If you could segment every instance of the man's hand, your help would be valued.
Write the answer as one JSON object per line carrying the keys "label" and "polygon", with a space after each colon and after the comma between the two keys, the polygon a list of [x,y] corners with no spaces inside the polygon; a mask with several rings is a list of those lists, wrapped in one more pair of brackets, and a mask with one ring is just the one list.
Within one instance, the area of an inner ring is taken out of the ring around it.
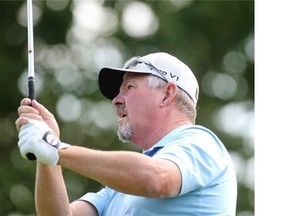
{"label": "man's hand", "polygon": [[21,126],[27,124],[29,121],[29,119],[40,120],[38,121],[43,121],[51,128],[55,135],[59,138],[60,136],[60,131],[57,123],[55,119],[53,114],[42,105],[35,100],[32,101],[28,98],[24,98],[21,102],[21,103],[18,109],[19,118],[15,122],[17,130],[20,131]]}
{"label": "man's hand", "polygon": [[53,132],[44,121],[32,120],[30,119],[28,123],[21,126],[19,134],[19,140],[18,145],[20,149],[20,152],[23,158],[28,159],[27,156],[28,153],[33,153],[36,157],[37,161],[46,164],[51,165],[55,165],[58,163],[59,157],[58,153],[58,149],[65,148],[69,147],[70,145],[65,143],[61,143],[57,136]]}

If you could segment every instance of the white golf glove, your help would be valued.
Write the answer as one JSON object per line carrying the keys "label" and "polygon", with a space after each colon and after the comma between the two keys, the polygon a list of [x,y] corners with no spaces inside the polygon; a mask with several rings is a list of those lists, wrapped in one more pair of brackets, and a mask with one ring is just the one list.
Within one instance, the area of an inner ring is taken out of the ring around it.
{"label": "white golf glove", "polygon": [[45,122],[41,121],[33,120],[29,120],[29,123],[22,126],[21,127],[18,137],[19,137],[18,146],[20,148],[20,152],[23,158],[28,159],[26,155],[30,153],[34,154],[37,160],[42,163],[50,165],[55,165],[58,163],[59,157],[58,153],[58,149],[65,148],[69,147],[71,145],[61,142],[58,138],[52,131]]}

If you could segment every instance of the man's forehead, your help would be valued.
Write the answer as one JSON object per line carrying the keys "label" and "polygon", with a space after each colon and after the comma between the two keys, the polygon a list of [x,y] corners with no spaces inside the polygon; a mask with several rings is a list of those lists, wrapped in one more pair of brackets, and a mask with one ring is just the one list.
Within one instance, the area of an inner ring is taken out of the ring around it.
{"label": "man's forehead", "polygon": [[133,73],[127,72],[129,73],[125,73],[123,77],[123,81],[124,81],[135,78],[140,78],[148,75],[144,73]]}
{"label": "man's forehead", "polygon": [[121,88],[126,85],[129,81],[135,81],[140,80],[140,79],[148,76],[147,74],[141,73],[131,73],[129,72],[124,74],[122,84],[121,82],[120,88]]}

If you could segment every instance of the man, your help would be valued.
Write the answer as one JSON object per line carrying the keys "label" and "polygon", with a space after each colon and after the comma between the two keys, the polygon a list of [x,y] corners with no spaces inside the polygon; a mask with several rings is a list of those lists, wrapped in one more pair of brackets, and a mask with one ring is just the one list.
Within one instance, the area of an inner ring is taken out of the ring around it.
{"label": "man", "polygon": [[[118,135],[121,140],[131,142],[143,150],[143,154],[126,151],[107,151],[93,150],[60,142],[60,132],[54,117],[44,106],[33,100],[23,99],[18,110],[19,117],[16,121],[16,126],[19,131],[19,146],[22,157],[27,158],[30,153],[37,157],[36,188],[36,206],[38,215],[109,216],[118,216],[127,215],[131,216],[174,215],[235,215],[237,190],[237,186],[234,169],[228,153],[221,141],[209,130],[199,125],[195,125],[196,111],[199,90],[197,81],[191,70],[177,58],[166,53],[154,53],[141,57],[135,57],[126,62],[123,69],[111,68],[103,68],[99,74],[99,86],[103,95],[112,101],[117,110],[119,121]],[[68,198],[61,170],[61,166],[99,182],[106,186],[101,191],[88,193],[70,204]]]}

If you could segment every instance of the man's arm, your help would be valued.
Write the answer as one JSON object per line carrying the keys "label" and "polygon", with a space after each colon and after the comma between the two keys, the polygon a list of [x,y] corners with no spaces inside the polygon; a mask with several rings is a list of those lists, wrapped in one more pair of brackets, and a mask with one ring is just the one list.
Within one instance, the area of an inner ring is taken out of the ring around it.
{"label": "man's arm", "polygon": [[139,153],[126,151],[98,151],[76,146],[72,146],[66,149],[60,149],[59,154],[60,158],[58,164],[82,175],[97,181],[108,187],[121,192],[141,196],[159,198],[175,196],[179,194],[181,187],[181,173],[177,165],[173,162],[168,160],[152,158]]}
{"label": "man's arm", "polygon": [[39,163],[37,163],[35,195],[37,215],[41,216],[64,215],[72,215],[69,206],[69,202],[62,174],[61,167],[59,166],[49,166]]}
{"label": "man's arm", "polygon": [[35,194],[36,202],[36,207],[37,215],[42,216],[84,216],[98,216],[97,210],[90,204],[86,202],[80,201],[75,201],[69,205],[69,202],[65,185],[62,174],[61,166],[50,166],[39,163],[37,163],[36,182]]}
{"label": "man's arm", "polygon": [[[37,215],[42,216],[54,216],[52,215],[61,216],[67,216],[71,215],[76,216],[81,216],[85,215],[90,216],[98,216],[96,209],[89,204],[81,201],[76,201],[69,205],[69,201],[62,173],[61,166],[50,166],[42,164],[38,162],[37,165],[36,177],[35,194],[35,200]],[[15,122],[17,130],[20,131],[21,126],[28,123],[29,119],[33,119],[41,121],[45,121],[58,137],[60,136],[60,133],[58,125],[52,113],[51,113],[42,105],[38,103],[27,98],[24,98],[21,102],[20,106],[18,109],[19,118]]]}

